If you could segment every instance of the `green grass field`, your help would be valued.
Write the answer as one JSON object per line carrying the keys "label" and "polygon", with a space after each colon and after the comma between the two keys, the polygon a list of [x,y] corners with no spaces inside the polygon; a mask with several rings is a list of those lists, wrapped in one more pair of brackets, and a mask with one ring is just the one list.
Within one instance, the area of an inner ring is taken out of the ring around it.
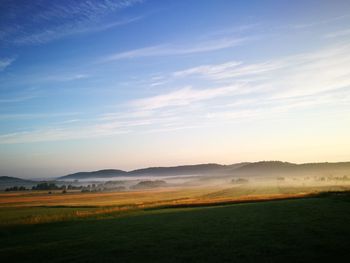
{"label": "green grass field", "polygon": [[40,224],[6,225],[0,226],[0,257],[3,262],[309,262],[340,261],[350,257],[350,198],[348,194],[328,195],[299,199],[246,203],[222,206],[206,207],[141,210],[119,217],[118,213],[110,213],[100,218],[92,217]]}

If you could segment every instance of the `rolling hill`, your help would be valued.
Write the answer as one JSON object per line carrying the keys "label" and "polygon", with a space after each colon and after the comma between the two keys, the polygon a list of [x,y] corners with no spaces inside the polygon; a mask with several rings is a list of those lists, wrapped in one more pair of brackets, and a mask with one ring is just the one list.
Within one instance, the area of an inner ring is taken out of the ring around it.
{"label": "rolling hill", "polygon": [[124,176],[128,175],[128,172],[122,170],[112,169],[103,169],[105,170],[101,170],[89,172],[79,172],[75,173],[60,177],[59,179],[62,180],[76,180],[80,179],[99,178],[107,178],[120,176]]}
{"label": "rolling hill", "polygon": [[88,172],[80,172],[60,177],[59,180],[74,180],[96,178],[109,178],[121,176],[172,176],[205,175],[222,176],[220,175],[241,176],[257,176],[262,175],[266,176],[271,175],[312,175],[316,174],[325,175],[337,174],[339,173],[350,176],[350,162],[330,163],[311,163],[299,164],[277,161],[261,161],[249,163],[249,162],[228,165],[224,165],[212,163],[208,164],[188,165],[169,167],[152,167],[128,171],[110,169]]}
{"label": "rolling hill", "polygon": [[282,176],[287,175],[292,175],[296,176],[299,175],[303,176],[314,175],[324,176],[331,175],[350,175],[350,162],[328,163],[313,163],[297,164],[285,162],[275,161],[263,161],[259,162],[251,163],[238,168],[231,171],[233,175],[246,176],[257,176],[262,175],[266,176],[270,175],[272,176],[280,175]]}
{"label": "rolling hill", "polygon": [[32,187],[33,186],[37,184],[37,182],[35,181],[24,179],[19,178],[15,177],[4,176],[0,176],[0,190],[3,190],[9,187],[18,186]]}

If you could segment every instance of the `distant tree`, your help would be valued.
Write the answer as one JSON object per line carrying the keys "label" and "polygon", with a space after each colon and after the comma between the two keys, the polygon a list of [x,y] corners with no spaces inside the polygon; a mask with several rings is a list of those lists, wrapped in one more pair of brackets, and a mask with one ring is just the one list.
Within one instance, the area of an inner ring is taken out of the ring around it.
{"label": "distant tree", "polygon": [[40,183],[35,186],[32,187],[32,190],[56,190],[60,188],[55,184],[54,183],[42,182],[44,183]]}
{"label": "distant tree", "polygon": [[20,187],[16,186],[14,186],[12,187],[6,188],[5,191],[24,191],[27,189],[23,186],[18,186]]}

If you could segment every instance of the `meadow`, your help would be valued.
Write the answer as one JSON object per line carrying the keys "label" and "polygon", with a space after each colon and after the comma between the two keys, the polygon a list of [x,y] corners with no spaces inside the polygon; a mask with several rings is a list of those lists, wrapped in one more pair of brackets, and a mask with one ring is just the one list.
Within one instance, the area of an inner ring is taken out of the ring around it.
{"label": "meadow", "polygon": [[6,262],[171,262],[256,262],[257,257],[262,262],[280,261],[303,262],[325,259],[333,260],[349,254],[347,250],[350,240],[350,205],[349,184],[340,183],[307,183],[291,180],[265,180],[224,184],[213,183],[187,187],[165,187],[141,190],[100,192],[60,191],[36,191],[4,192],[0,193],[0,258]]}
{"label": "meadow", "polygon": [[338,261],[349,257],[350,231],[350,195],[337,193],[298,199],[282,200],[189,208],[143,209],[120,217],[118,213],[110,213],[104,216],[37,224],[20,224],[0,227],[1,243],[0,255],[3,262],[171,262],[258,262],[297,262]]}
{"label": "meadow", "polygon": [[238,184],[216,184],[212,183],[187,187],[165,187],[159,188],[127,191],[93,192],[82,192],[73,190],[63,193],[59,190],[55,191],[36,191],[4,192],[0,193],[0,225],[32,224],[79,219],[94,216],[103,216],[110,213],[123,215],[144,209],[171,207],[187,207],[224,204],[281,199],[298,198],[315,194],[326,191],[343,191],[350,190],[350,184],[342,184],[326,183],[317,185],[273,180],[269,182],[263,181],[259,182]]}

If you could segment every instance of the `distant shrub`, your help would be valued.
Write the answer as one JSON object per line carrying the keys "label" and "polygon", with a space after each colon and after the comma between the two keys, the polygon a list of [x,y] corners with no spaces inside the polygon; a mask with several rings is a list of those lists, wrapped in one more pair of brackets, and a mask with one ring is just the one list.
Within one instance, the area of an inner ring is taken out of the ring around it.
{"label": "distant shrub", "polygon": [[10,187],[5,189],[5,191],[24,191],[27,189],[23,186],[18,186],[20,187],[17,186],[13,186],[15,187]]}
{"label": "distant shrub", "polygon": [[35,186],[32,187],[32,190],[56,190],[60,188],[55,184],[54,183],[42,182],[44,183],[40,183]]}
{"label": "distant shrub", "polygon": [[350,180],[350,178],[347,176],[346,175],[342,176],[335,177],[332,179],[339,181],[346,181]]}

